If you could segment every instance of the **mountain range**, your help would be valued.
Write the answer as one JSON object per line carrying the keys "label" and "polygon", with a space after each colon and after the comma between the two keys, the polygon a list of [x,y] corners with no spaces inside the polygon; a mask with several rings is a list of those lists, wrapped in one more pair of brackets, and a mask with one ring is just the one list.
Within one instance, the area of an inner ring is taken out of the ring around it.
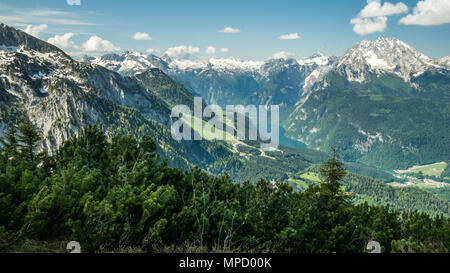
{"label": "mountain range", "polygon": [[[450,70],[448,58],[436,60],[427,57],[399,40],[380,38],[375,41],[362,41],[339,57],[329,57],[319,52],[306,59],[271,59],[264,61],[246,61],[235,59],[211,59],[207,61],[173,60],[167,55],[160,57],[149,54],[127,52],[96,57],[85,56],[80,60],[74,59],[57,47],[9,26],[0,24],[0,137],[4,137],[9,128],[29,119],[43,135],[42,149],[53,151],[88,124],[99,124],[110,138],[117,134],[152,135],[158,151],[172,166],[187,168],[197,165],[213,174],[229,174],[235,182],[256,181],[261,178],[287,182],[301,190],[312,180],[305,178],[304,173],[325,160],[331,147],[336,146],[356,178],[347,181],[346,187],[370,202],[386,203],[401,208],[414,207],[448,213],[448,202],[428,192],[414,188],[394,188],[383,183],[396,180],[393,175],[382,171],[415,165],[446,161],[450,158]],[[289,141],[306,144],[308,148],[287,147],[283,145],[271,152],[262,151],[258,142],[205,140],[201,141],[174,141],[170,133],[170,111],[173,106],[179,104],[192,105],[194,96],[201,96],[206,104],[255,104],[280,105],[282,129]],[[416,203],[427,199],[426,205]],[[360,175],[370,176],[377,179],[368,179]]]}
{"label": "mountain range", "polygon": [[126,52],[122,55],[110,54],[97,58],[89,58],[89,63],[101,65],[124,75],[135,75],[149,68],[158,68],[183,85],[194,94],[199,94],[207,103],[220,105],[235,104],[275,104],[281,106],[283,128],[287,137],[296,141],[305,143],[308,147],[327,151],[334,146],[338,147],[346,160],[358,162],[385,169],[403,168],[417,164],[426,164],[450,159],[449,123],[450,79],[449,57],[433,60],[400,40],[381,37],[374,41],[363,40],[339,57],[329,57],[320,52],[306,59],[270,59],[262,62],[231,59],[211,59],[207,61],[173,60],[167,56],[159,57],[149,54]]}

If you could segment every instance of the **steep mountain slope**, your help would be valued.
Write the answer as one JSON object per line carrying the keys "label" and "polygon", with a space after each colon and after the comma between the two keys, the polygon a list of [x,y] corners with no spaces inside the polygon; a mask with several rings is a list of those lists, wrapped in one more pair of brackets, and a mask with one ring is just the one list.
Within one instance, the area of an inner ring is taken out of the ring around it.
{"label": "steep mountain slope", "polygon": [[343,152],[345,160],[356,161],[375,166],[389,169],[417,164],[437,162],[450,158],[450,72],[449,67],[420,53],[402,42],[395,39],[378,38],[375,42],[363,41],[348,51],[308,90],[284,124],[289,137],[301,140],[311,147],[327,150],[330,146],[336,146]]}
{"label": "steep mountain slope", "polygon": [[330,59],[322,55],[316,54],[306,60],[282,59],[270,59],[261,67],[260,72],[262,76],[260,83],[260,88],[251,94],[246,100],[247,103],[252,104],[257,104],[280,105],[281,108],[290,107],[294,105],[300,98],[302,94],[302,90],[307,81],[307,78],[320,66],[326,66],[330,64]]}
{"label": "steep mountain slope", "polygon": [[170,108],[174,107],[173,106],[181,104],[190,106],[193,110],[193,95],[182,85],[176,82],[172,79],[163,73],[160,69],[156,68],[151,68],[141,73],[135,74],[134,77],[138,82],[148,90],[154,91],[161,100],[167,103]]}

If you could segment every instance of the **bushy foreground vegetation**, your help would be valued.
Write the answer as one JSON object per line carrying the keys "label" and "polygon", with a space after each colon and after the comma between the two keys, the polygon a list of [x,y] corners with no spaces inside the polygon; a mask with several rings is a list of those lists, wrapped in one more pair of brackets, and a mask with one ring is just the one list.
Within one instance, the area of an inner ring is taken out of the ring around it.
{"label": "bushy foreground vegetation", "polygon": [[18,132],[11,129],[2,142],[0,157],[0,251],[7,251],[24,240],[47,241],[79,241],[84,251],[111,251],[130,248],[146,251],[157,251],[161,249],[187,249],[218,250],[289,252],[364,252],[368,241],[375,240],[380,242],[383,252],[447,252],[450,244],[450,227],[448,218],[443,216],[431,217],[427,214],[418,212],[401,213],[386,206],[371,206],[366,203],[357,205],[352,202],[352,195],[344,191],[341,182],[346,173],[337,153],[323,165],[321,171],[322,183],[310,186],[303,192],[295,191],[287,184],[261,180],[255,184],[248,182],[240,184],[233,183],[228,176],[214,177],[197,168],[187,171],[172,168],[155,153],[155,146],[150,136],[144,136],[139,141],[130,136],[118,135],[108,141],[102,131],[95,127],[88,127],[77,137],[67,142],[53,155],[35,152],[35,147],[40,137],[30,123],[24,123]]}

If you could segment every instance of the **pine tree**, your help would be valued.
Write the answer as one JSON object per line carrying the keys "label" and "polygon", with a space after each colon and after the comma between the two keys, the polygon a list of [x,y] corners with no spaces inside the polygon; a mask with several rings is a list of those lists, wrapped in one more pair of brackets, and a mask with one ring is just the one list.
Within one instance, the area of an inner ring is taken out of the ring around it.
{"label": "pine tree", "polygon": [[19,129],[20,133],[18,136],[19,143],[21,156],[29,161],[33,161],[35,157],[35,151],[37,144],[41,139],[41,137],[36,128],[29,120],[26,120],[25,122],[20,125]]}
{"label": "pine tree", "polygon": [[336,148],[334,146],[333,151],[333,156],[329,159],[327,161],[324,165],[320,170],[320,173],[324,181],[322,184],[322,189],[332,195],[338,195],[341,191],[341,183],[345,176],[346,176],[347,172],[345,168],[343,168],[344,163],[340,161],[340,156]]}

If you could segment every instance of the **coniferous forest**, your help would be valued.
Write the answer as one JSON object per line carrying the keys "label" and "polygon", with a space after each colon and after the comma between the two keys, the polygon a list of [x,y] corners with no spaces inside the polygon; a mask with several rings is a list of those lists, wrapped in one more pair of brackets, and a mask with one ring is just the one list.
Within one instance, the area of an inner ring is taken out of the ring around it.
{"label": "coniferous forest", "polygon": [[19,128],[10,130],[1,142],[0,165],[0,252],[18,251],[16,247],[31,242],[44,245],[49,242],[67,242],[73,240],[80,242],[84,252],[194,252],[240,252],[351,253],[366,252],[367,243],[374,240],[380,243],[382,252],[447,252],[450,246],[450,226],[448,216],[441,215],[431,216],[423,212],[399,210],[386,206],[376,206],[354,201],[354,195],[344,191],[343,182],[347,174],[336,148],[330,159],[320,166],[320,183],[309,185],[305,190],[295,190],[286,183],[261,180],[256,183],[233,183],[228,175],[213,176],[198,168],[187,170],[172,168],[155,152],[156,148],[151,136],[144,136],[139,139],[130,136],[118,135],[108,140],[101,129],[95,126],[86,127],[79,135],[67,141],[54,154],[38,153],[36,147],[41,137],[31,122],[25,122]]}

